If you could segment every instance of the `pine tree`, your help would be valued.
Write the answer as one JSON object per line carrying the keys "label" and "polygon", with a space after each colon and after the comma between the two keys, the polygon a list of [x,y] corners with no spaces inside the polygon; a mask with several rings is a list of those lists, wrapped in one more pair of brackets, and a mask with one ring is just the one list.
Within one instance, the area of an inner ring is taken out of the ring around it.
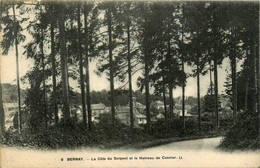
{"label": "pine tree", "polygon": [[83,62],[82,53],[81,40],[82,42],[81,37],[81,19],[80,14],[81,16],[80,7],[81,3],[78,3],[77,8],[77,19],[78,33],[77,31],[78,37],[78,48],[79,60],[79,64],[80,80],[81,96],[82,106],[83,120],[83,124],[86,124],[87,120],[86,115],[86,110],[85,93],[84,79],[83,74]]}
{"label": "pine tree", "polygon": [[108,24],[107,22],[108,28],[109,44],[109,57],[110,73],[110,85],[111,101],[111,110],[112,120],[112,124],[114,127],[115,121],[115,114],[114,97],[114,72],[113,59],[112,50],[113,52],[112,39],[112,13],[111,9],[112,10],[110,5],[109,5],[107,10],[106,13],[107,11],[106,15],[107,13],[107,18]]}
{"label": "pine tree", "polygon": [[[44,42],[47,38],[47,30],[49,22],[45,18],[48,16],[45,11],[48,5],[44,4],[35,4],[32,9],[34,9],[35,13],[35,20],[30,22],[30,23],[27,27],[27,29],[33,37],[33,41],[28,42],[25,46],[26,50],[24,54],[26,54],[28,58],[32,58],[34,60],[35,66],[33,70],[28,72],[25,77],[28,79],[31,86],[30,91],[27,95],[26,100],[26,105],[29,107],[30,113],[34,115],[31,119],[31,126],[34,125],[34,122],[39,123],[39,127],[42,123],[46,129],[49,121],[51,123],[50,116],[48,110],[48,106],[47,89],[46,82],[51,73],[49,69],[47,68],[48,62],[46,58],[45,48],[45,44]],[[41,103],[35,103],[32,96],[38,97],[37,101],[41,101]],[[36,77],[37,72],[40,74]],[[37,92],[32,94],[32,90],[33,91]],[[30,7],[26,9],[30,10]],[[37,105],[39,106],[34,106]]]}
{"label": "pine tree", "polygon": [[189,55],[187,60],[188,64],[193,65],[194,65],[195,69],[193,69],[193,75],[197,77],[197,98],[199,121],[199,128],[201,131],[201,112],[200,91],[200,74],[204,75],[208,72],[205,69],[206,65],[208,62],[210,56],[209,56],[207,51],[211,49],[209,45],[210,44],[207,37],[208,35],[208,20],[207,16],[208,12],[204,2],[195,2],[193,3],[188,3],[186,7],[187,8],[186,12],[187,18],[188,28],[192,35],[191,39],[191,43],[187,47],[188,55]]}
{"label": "pine tree", "polygon": [[65,19],[64,4],[60,3],[58,9],[60,13],[59,14],[58,18],[60,38],[60,47],[61,63],[62,81],[62,86],[63,100],[62,98],[63,106],[63,110],[64,120],[66,124],[69,121],[70,117],[70,113],[69,98],[69,94],[68,77],[67,58],[66,46],[65,35],[65,28],[64,23],[65,25]]}
{"label": "pine tree", "polygon": [[[3,95],[2,90],[2,84],[0,84],[0,133],[4,133],[5,131],[5,114],[3,105],[2,96]],[[0,24],[1,23],[2,26],[2,14],[3,9],[2,8],[3,3],[1,0],[1,10],[0,8],[1,12],[1,17],[0,15],[1,19],[0,20],[1,20]],[[1,64],[1,56],[0,58],[0,66]],[[0,82],[1,80],[1,72],[0,74]],[[2,41],[2,38],[1,39]]]}
{"label": "pine tree", "polygon": [[[22,33],[23,29],[20,25],[28,19],[25,18],[21,19],[17,19],[16,14],[16,9],[21,7],[22,4],[20,2],[19,4],[14,2],[4,2],[6,3],[2,3],[2,11],[1,9],[2,14],[2,18],[3,30],[3,34],[2,36],[3,40],[1,43],[1,48],[3,49],[2,53],[3,55],[7,55],[9,51],[12,46],[15,46],[16,58],[16,69],[17,93],[17,97],[18,103],[17,101],[18,107],[18,132],[20,133],[22,128],[21,113],[21,106],[20,85],[19,64],[19,55],[18,46],[21,42],[25,41],[25,37]],[[9,10],[12,10],[12,15],[10,15]]]}
{"label": "pine tree", "polygon": [[55,16],[55,5],[56,4],[52,3],[50,5],[50,16],[51,20],[50,22],[51,40],[51,55],[52,73],[52,78],[53,96],[53,100],[54,112],[55,122],[57,125],[59,120],[58,113],[57,97],[57,93],[56,74],[56,61],[55,54],[56,56],[55,47],[55,34],[54,30],[57,19],[56,21]]}
{"label": "pine tree", "polygon": [[[86,96],[88,115],[88,126],[90,131],[92,127],[92,119],[91,104],[90,87],[89,68],[89,59],[91,55],[93,56],[95,51],[93,46],[96,42],[91,39],[97,38],[96,35],[97,30],[94,30],[98,28],[99,28],[98,19],[98,8],[97,6],[96,8],[94,3],[86,2],[88,3],[84,3],[84,26],[85,40],[84,44],[85,46],[85,58],[86,82]],[[90,13],[92,13],[91,17],[89,18]]]}
{"label": "pine tree", "polygon": [[85,60],[86,78],[86,99],[87,103],[88,117],[88,124],[89,130],[91,130],[92,122],[91,102],[90,90],[90,86],[89,69],[89,39],[88,26],[88,17],[89,11],[87,10],[88,8],[88,4],[84,4],[84,24],[85,42]]}
{"label": "pine tree", "polygon": [[151,69],[152,61],[152,47],[153,37],[155,34],[154,29],[152,29],[152,24],[154,27],[154,25],[151,18],[152,14],[151,9],[151,4],[149,3],[139,3],[138,6],[139,10],[142,11],[140,16],[140,20],[144,20],[143,21],[140,25],[142,32],[140,32],[141,39],[139,40],[141,44],[142,52],[143,56],[141,58],[144,64],[144,78],[143,82],[145,89],[146,118],[147,121],[146,126],[147,131],[150,132],[151,128],[150,105],[150,90],[149,81],[150,83],[149,74]]}

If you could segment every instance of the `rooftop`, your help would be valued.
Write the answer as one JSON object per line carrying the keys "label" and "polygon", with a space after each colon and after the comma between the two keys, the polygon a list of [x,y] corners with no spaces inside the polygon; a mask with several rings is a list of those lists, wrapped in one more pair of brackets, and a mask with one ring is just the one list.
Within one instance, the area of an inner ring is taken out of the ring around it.
{"label": "rooftop", "polygon": [[103,110],[107,107],[102,103],[98,103],[100,104],[91,104],[91,109],[94,110]]}

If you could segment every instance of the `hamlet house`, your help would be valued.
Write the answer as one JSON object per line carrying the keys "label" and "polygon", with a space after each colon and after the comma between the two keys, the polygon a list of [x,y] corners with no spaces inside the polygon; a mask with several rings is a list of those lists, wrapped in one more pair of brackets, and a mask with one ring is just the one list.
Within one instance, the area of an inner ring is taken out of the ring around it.
{"label": "hamlet house", "polygon": [[[117,106],[116,109],[116,116],[119,120],[122,123],[128,126],[130,125],[130,107],[128,106]],[[145,124],[146,124],[146,116],[140,113],[137,108],[133,107],[133,113],[134,123],[134,127],[140,127]]]}
{"label": "hamlet house", "polygon": [[[146,116],[141,113],[145,110],[145,106],[138,102],[137,103],[135,98],[133,98],[133,113],[134,123],[134,127],[137,128],[141,127],[147,123]],[[125,106],[117,106],[116,109],[116,116],[120,121],[122,123],[128,126],[130,125],[130,109],[129,104]]]}
{"label": "hamlet house", "polygon": [[[108,113],[110,110],[109,108],[104,105],[106,104],[100,103],[96,104],[91,104],[91,110],[92,114],[91,119],[93,123],[99,123],[100,121],[100,114]],[[83,117],[82,110],[82,106],[78,106],[78,107],[75,113],[79,120],[82,121]],[[87,105],[86,107],[86,112],[87,110]]]}
{"label": "hamlet house", "polygon": [[91,104],[92,116],[92,122],[97,123],[101,122],[100,121],[100,114],[103,114],[107,112],[107,108],[106,108],[105,104],[101,103],[97,104]]}
{"label": "hamlet house", "polygon": [[15,115],[18,110],[18,108],[17,103],[3,103],[4,110],[5,116],[5,128],[7,129],[11,127],[12,126],[14,126],[13,120]]}
{"label": "hamlet house", "polygon": [[[18,119],[18,104],[16,103],[3,103],[4,112],[5,118],[5,129],[8,130],[9,128],[13,128],[17,129]],[[22,105],[21,108],[22,124],[26,123],[27,119],[29,114],[23,110],[25,106],[26,105]]]}

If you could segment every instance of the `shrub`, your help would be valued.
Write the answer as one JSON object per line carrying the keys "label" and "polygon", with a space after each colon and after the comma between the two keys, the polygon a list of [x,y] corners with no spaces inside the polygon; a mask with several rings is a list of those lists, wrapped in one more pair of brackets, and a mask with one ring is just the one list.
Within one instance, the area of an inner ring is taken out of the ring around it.
{"label": "shrub", "polygon": [[251,115],[247,113],[242,113],[238,115],[238,119],[236,123],[227,133],[219,146],[219,148],[226,150],[254,150],[259,149],[259,120],[257,116],[258,115]]}

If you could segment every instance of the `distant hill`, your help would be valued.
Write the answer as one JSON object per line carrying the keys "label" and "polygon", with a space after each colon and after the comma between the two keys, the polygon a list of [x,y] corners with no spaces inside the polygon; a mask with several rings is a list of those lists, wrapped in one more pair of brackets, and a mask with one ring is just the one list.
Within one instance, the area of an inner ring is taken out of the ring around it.
{"label": "distant hill", "polygon": [[[7,83],[4,83],[3,85],[2,83],[3,98],[3,102],[6,103],[10,103],[17,102],[17,87],[18,86]],[[21,89],[21,101],[22,105],[25,99],[26,94],[26,90]]]}

